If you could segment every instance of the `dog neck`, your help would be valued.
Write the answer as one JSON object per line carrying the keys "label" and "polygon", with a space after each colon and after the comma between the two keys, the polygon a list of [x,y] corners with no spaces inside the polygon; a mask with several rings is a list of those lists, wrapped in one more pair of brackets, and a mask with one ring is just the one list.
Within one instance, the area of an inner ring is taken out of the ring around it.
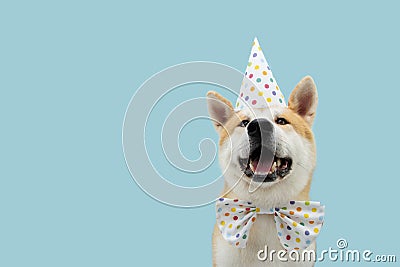
{"label": "dog neck", "polygon": [[[309,195],[312,179],[311,175],[306,184],[302,185],[297,183],[294,187],[293,185],[296,181],[293,179],[284,180],[270,186],[266,187],[261,187],[252,192],[249,191],[249,182],[243,178],[239,180],[235,186],[230,186],[225,179],[224,192],[228,192],[223,195],[223,197],[234,199],[239,199],[253,202],[256,206],[266,208],[270,208],[279,207],[285,204],[291,200],[296,200],[301,201],[310,200]],[[291,188],[291,191],[286,189]]]}

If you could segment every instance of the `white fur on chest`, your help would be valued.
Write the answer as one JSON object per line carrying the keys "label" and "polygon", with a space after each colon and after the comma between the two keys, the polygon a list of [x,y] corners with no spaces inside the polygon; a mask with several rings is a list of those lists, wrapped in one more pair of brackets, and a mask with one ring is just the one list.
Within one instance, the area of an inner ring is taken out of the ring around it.
{"label": "white fur on chest", "polygon": [[[252,226],[246,248],[237,248],[231,245],[225,240],[219,232],[215,233],[215,249],[214,254],[215,266],[222,267],[245,267],[272,266],[277,267],[281,266],[306,267],[314,266],[314,262],[294,262],[289,260],[288,262],[280,261],[275,253],[273,261],[269,259],[262,261],[258,259],[258,252],[265,249],[267,245],[269,253],[272,249],[277,252],[284,249],[283,248],[278,238],[274,220],[273,219],[273,215],[259,215],[256,222]],[[312,244],[307,250],[315,250],[315,244]],[[286,253],[286,258],[289,258]]]}

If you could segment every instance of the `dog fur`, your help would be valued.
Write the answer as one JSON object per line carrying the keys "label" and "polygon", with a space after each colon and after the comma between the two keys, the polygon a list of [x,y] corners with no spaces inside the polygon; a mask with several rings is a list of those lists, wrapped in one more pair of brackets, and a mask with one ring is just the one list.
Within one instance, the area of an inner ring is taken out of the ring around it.
{"label": "dog fur", "polygon": [[[306,76],[299,82],[290,95],[288,107],[276,106],[271,106],[267,109],[257,109],[251,110],[246,108],[236,112],[229,101],[214,91],[208,92],[207,97],[210,116],[214,122],[215,129],[219,135],[219,162],[224,174],[224,184],[223,197],[252,201],[256,206],[267,207],[277,207],[291,200],[309,200],[309,194],[313,173],[316,163],[316,146],[311,128],[315,117],[318,100],[317,90],[314,81],[310,76]],[[243,120],[251,121],[257,118],[269,119],[274,124],[276,148],[276,153],[285,156],[290,156],[293,160],[290,172],[284,178],[269,182],[264,182],[256,191],[249,193],[249,187],[252,179],[242,174],[243,170],[239,167],[238,158],[249,156],[249,143],[246,128],[240,125]],[[263,262],[257,259],[257,252],[267,246],[271,250],[282,250],[283,248],[278,240],[273,215],[260,215],[250,232],[246,248],[236,248],[230,245],[221,235],[217,225],[215,225],[212,238],[213,266],[313,266],[314,262],[281,262],[276,259],[272,262]],[[282,125],[275,123],[279,117],[286,120],[288,124]],[[307,249],[315,250],[315,242]]]}

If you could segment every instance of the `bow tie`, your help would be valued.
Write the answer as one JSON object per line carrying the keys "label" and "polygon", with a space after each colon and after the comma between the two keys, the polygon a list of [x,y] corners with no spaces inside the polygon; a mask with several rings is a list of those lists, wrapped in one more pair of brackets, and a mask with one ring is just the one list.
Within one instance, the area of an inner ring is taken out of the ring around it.
{"label": "bow tie", "polygon": [[268,209],[266,210],[255,206],[250,202],[235,199],[221,198],[216,202],[217,218],[217,224],[223,237],[232,245],[241,248],[245,248],[250,230],[258,215],[265,214],[273,214],[279,240],[285,249],[289,251],[293,249],[305,249],[315,240],[323,224],[324,208],[319,202],[307,201],[290,201],[284,207]]}

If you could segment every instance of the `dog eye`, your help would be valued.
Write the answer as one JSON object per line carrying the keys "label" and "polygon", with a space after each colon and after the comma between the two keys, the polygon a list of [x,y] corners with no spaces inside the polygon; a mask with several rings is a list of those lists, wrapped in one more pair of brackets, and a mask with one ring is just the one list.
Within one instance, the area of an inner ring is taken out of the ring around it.
{"label": "dog eye", "polygon": [[282,118],[277,118],[276,121],[276,123],[280,125],[284,125],[288,124],[288,121],[286,119]]}
{"label": "dog eye", "polygon": [[239,126],[242,127],[246,127],[247,125],[248,123],[249,125],[249,120],[242,120]]}

